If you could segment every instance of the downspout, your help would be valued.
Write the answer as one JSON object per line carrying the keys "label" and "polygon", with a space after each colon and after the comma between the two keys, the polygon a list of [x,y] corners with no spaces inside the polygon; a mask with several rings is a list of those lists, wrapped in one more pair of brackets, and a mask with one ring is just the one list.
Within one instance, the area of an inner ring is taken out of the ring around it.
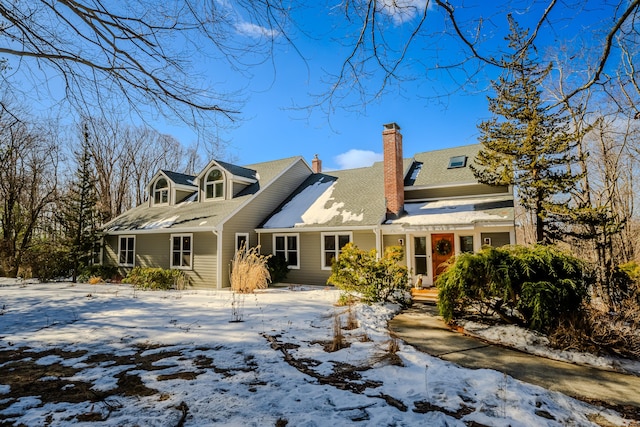
{"label": "downspout", "polygon": [[376,241],[376,246],[377,260],[381,259],[382,253],[382,241],[381,230],[379,226],[375,228],[374,227],[373,231],[376,237],[375,239]]}
{"label": "downspout", "polygon": [[222,230],[223,226],[221,225],[212,231],[217,238],[216,241],[216,289],[222,289]]}

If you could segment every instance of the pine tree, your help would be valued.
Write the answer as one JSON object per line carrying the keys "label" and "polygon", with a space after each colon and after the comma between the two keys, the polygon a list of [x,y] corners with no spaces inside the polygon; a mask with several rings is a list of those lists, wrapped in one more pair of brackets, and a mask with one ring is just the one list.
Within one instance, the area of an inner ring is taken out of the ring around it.
{"label": "pine tree", "polygon": [[80,271],[91,263],[93,246],[97,239],[97,225],[98,215],[96,207],[97,203],[96,185],[95,174],[92,167],[92,159],[89,148],[89,137],[87,125],[83,129],[82,141],[80,151],[76,153],[77,169],[68,195],[65,200],[65,205],[63,210],[67,233],[67,240],[69,248],[69,253],[73,267],[72,281],[75,282]]}
{"label": "pine tree", "polygon": [[488,98],[490,111],[494,117],[479,124],[481,148],[476,161],[476,166],[471,166],[477,179],[483,183],[491,185],[514,185],[521,204],[534,218],[537,243],[547,243],[555,237],[548,218],[552,213],[566,211],[569,192],[581,177],[573,172],[571,166],[580,159],[575,151],[578,135],[570,128],[570,118],[561,111],[552,109],[542,98],[541,85],[551,71],[551,64],[541,67],[534,56],[535,48],[528,40],[527,31],[520,28],[512,17],[508,16],[511,32],[507,39],[513,52],[501,61],[506,72],[491,84],[497,96]]}

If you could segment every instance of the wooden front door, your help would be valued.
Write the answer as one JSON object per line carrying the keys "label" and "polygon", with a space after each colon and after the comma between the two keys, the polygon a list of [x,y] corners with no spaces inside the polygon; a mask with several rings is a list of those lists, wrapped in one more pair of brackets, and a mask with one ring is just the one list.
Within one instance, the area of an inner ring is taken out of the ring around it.
{"label": "wooden front door", "polygon": [[443,265],[447,261],[455,254],[454,241],[454,234],[447,233],[445,234],[431,234],[431,241],[433,276],[434,284],[439,274],[441,274],[445,269],[447,265]]}

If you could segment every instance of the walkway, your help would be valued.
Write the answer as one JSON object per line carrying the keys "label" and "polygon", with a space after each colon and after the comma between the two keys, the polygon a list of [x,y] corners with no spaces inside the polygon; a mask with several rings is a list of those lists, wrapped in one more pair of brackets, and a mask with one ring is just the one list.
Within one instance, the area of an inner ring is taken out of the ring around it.
{"label": "walkway", "polygon": [[390,321],[389,327],[400,339],[422,351],[465,367],[477,369],[484,368],[498,370],[522,381],[538,385],[550,390],[557,391],[581,400],[603,402],[613,405],[632,406],[640,410],[640,377],[571,364],[531,355],[515,350],[496,345],[452,331],[446,326],[433,305],[414,303],[413,307],[403,312]]}

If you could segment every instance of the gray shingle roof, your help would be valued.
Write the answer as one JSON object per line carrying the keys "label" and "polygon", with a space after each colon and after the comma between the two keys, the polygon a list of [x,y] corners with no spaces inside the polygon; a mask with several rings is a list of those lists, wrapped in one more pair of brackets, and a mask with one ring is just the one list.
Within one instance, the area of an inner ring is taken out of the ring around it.
{"label": "gray shingle roof", "polygon": [[384,198],[383,169],[381,161],[370,167],[327,172],[310,176],[269,218],[261,227],[269,229],[284,228],[297,228],[295,229],[345,226],[354,227],[378,226],[384,218],[386,210]]}
{"label": "gray shingle roof", "polygon": [[[405,185],[411,185],[417,187],[425,187],[452,184],[469,183],[473,183],[477,182],[469,166],[473,163],[475,158],[481,147],[480,144],[469,145],[415,154],[415,160],[421,164],[421,168],[415,179],[411,180],[411,174],[406,175],[409,182],[405,181]],[[458,168],[448,169],[449,163],[449,159],[455,156],[467,156],[466,166],[462,168]]]}
{"label": "gray shingle roof", "polygon": [[103,226],[104,232],[130,232],[134,233],[139,231],[152,230],[161,230],[166,229],[178,232],[185,229],[201,228],[204,230],[213,228],[217,226],[238,208],[277,176],[301,158],[299,156],[290,158],[256,164],[249,166],[259,178],[258,182],[250,185],[241,193],[232,199],[207,202],[201,202],[187,201],[170,206],[154,206],[150,207],[145,203],[124,213]]}
{"label": "gray shingle roof", "polygon": [[195,176],[180,173],[167,170],[161,170],[168,178],[176,184],[190,186],[194,186],[194,182]]}
{"label": "gray shingle roof", "polygon": [[218,164],[232,174],[236,176],[242,177],[255,180],[256,179],[256,170],[246,167],[239,166],[225,162],[217,160],[215,160]]}

